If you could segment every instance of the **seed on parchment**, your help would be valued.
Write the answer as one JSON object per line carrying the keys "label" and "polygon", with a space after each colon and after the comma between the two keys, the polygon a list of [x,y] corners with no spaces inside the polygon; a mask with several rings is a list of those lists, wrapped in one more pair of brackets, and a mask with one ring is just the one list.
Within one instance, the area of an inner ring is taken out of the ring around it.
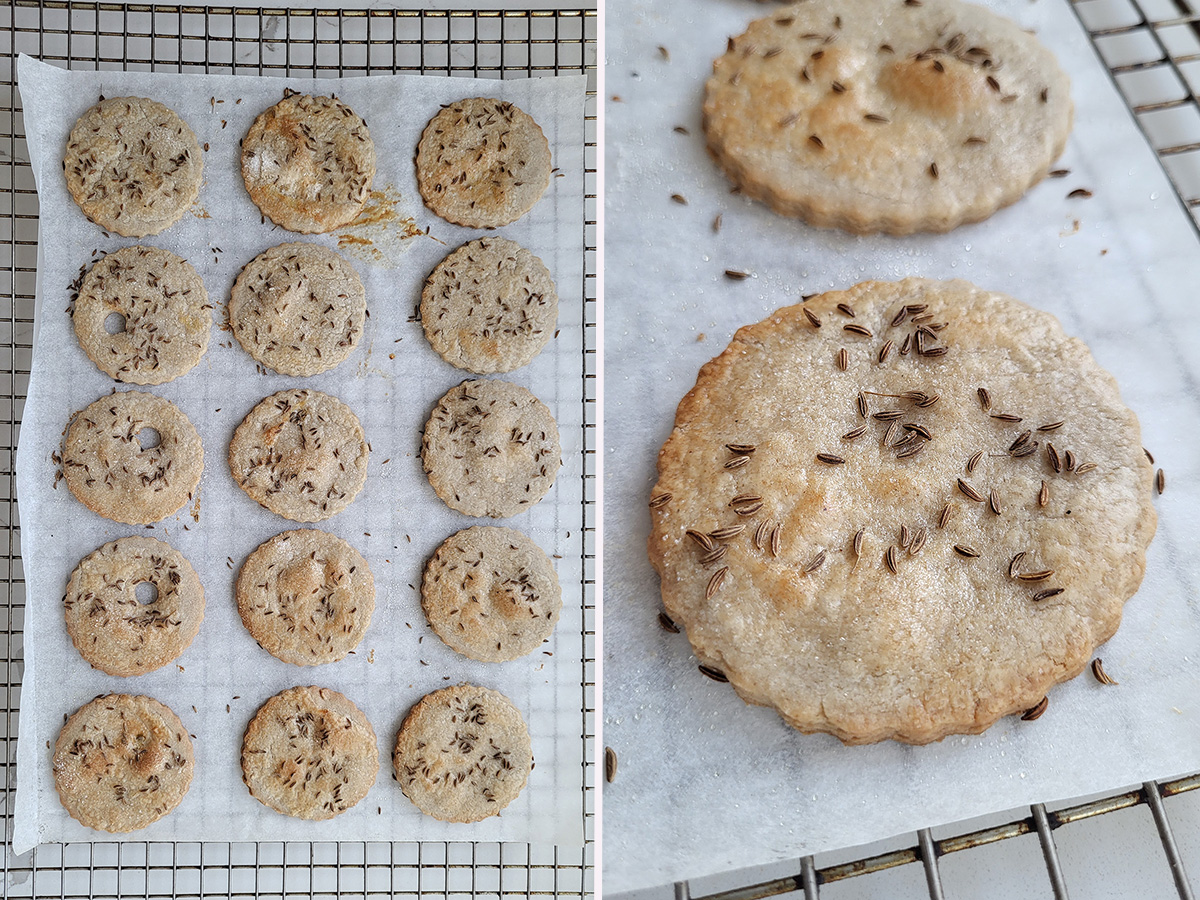
{"label": "seed on parchment", "polygon": [[690,135],[690,131],[686,127],[681,125],[676,125],[678,126],[674,126],[673,131],[682,135],[686,136]]}
{"label": "seed on parchment", "polygon": [[682,205],[688,205],[688,200],[682,195],[677,193],[671,194],[671,199],[675,202]]}
{"label": "seed on parchment", "polygon": [[1143,448],[1143,451],[1150,464],[1154,466],[1155,460],[1152,454],[1145,448]]}
{"label": "seed on parchment", "polygon": [[751,273],[745,270],[727,269],[724,272],[725,277],[731,280],[743,280],[750,277]]}
{"label": "seed on parchment", "polygon": [[889,547],[885,554],[884,560],[886,565],[890,572],[894,574],[898,573],[897,562],[897,549],[894,545]]}
{"label": "seed on parchment", "polygon": [[714,233],[719,233],[721,229],[723,218],[723,214],[718,214],[714,219],[711,226]]}
{"label": "seed on parchment", "polygon": [[677,634],[681,632],[677,624],[664,612],[659,612],[658,621],[661,628],[667,632]]}
{"label": "seed on parchment", "polygon": [[1096,680],[1102,684],[1107,685],[1116,685],[1119,683],[1113,679],[1105,672],[1101,658],[1095,658],[1091,665],[1091,671]]}
{"label": "seed on parchment", "polygon": [[971,485],[962,478],[957,478],[957,485],[960,492],[969,499],[976,502],[984,502],[985,498]]}
{"label": "seed on parchment", "polygon": [[1033,595],[1032,600],[1035,602],[1040,602],[1063,593],[1065,589],[1061,588],[1052,588],[1048,589],[1042,590]]}
{"label": "seed on parchment", "polygon": [[984,412],[990,411],[991,405],[991,397],[989,391],[983,387],[977,388],[977,394]]}
{"label": "seed on parchment", "polygon": [[652,497],[649,503],[649,509],[658,509],[670,502],[672,498],[672,494],[668,492],[664,492]]}
{"label": "seed on parchment", "polygon": [[1165,489],[1165,474],[1162,468],[1158,468],[1155,478],[1155,487],[1158,494],[1162,495]]}
{"label": "seed on parchment", "polygon": [[617,769],[617,756],[614,750],[610,747],[605,747],[605,777],[607,783],[612,783],[616,777]]}
{"label": "seed on parchment", "polygon": [[976,549],[968,545],[959,544],[955,544],[953,550],[961,556],[967,558],[977,558],[980,554]]}
{"label": "seed on parchment", "polygon": [[1093,196],[1093,192],[1085,188],[1077,188],[1068,193],[1067,199],[1085,198],[1089,198]]}
{"label": "seed on parchment", "polygon": [[1019,551],[1011,560],[1009,568],[1009,577],[1015,579],[1019,573],[1020,565],[1026,555],[1026,551]]}
{"label": "seed on parchment", "polygon": [[697,666],[700,672],[710,679],[723,683],[728,683],[728,678],[724,673],[714,667],[703,665]]}
{"label": "seed on parchment", "polygon": [[720,587],[726,576],[729,570],[727,566],[717,569],[710,578],[707,584],[705,595],[706,600],[711,599]]}
{"label": "seed on parchment", "polygon": [[1043,480],[1042,480],[1040,489],[1038,495],[1038,505],[1043,508],[1047,505],[1049,498],[1049,488],[1047,483]]}
{"label": "seed on parchment", "polygon": [[1041,717],[1048,707],[1048,697],[1044,696],[1035,706],[1027,710],[1021,715],[1021,719],[1025,721],[1033,721]]}

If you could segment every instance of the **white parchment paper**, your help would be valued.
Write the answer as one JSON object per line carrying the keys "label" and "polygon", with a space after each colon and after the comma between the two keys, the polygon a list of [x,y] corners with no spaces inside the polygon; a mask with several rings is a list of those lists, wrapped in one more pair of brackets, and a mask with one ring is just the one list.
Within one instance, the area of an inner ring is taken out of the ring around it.
{"label": "white parchment paper", "polygon": [[[983,223],[940,236],[862,238],[813,229],[737,196],[704,151],[700,113],[704,82],[727,40],[771,7],[732,0],[609,0],[606,160],[604,738],[619,754],[618,778],[604,789],[604,889],[612,893],[860,844],[914,829],[1035,802],[1065,798],[1200,769],[1200,608],[1197,604],[1200,471],[1200,320],[1195,313],[1200,251],[1186,215],[1070,10],[1063,0],[994,0],[988,4],[1039,33],[1071,76],[1076,112],[1073,136],[1060,163],[1071,175],[1045,181],[1022,200]],[[784,725],[772,711],[744,705],[729,688],[700,676],[686,639],[658,628],[659,586],[645,551],[656,456],[701,365],[724,349],[736,329],[806,295],[873,278],[962,277],[1055,313],[1117,377],[1125,400],[1140,416],[1145,442],[1167,474],[1167,492],[1155,502],[1161,519],[1142,588],[1127,605],[1124,625],[1099,654],[1119,687],[1102,687],[1087,674],[1051,692],[1049,710],[1038,722],[1003,721],[978,737],[955,737],[921,748],[888,743],[848,749],[829,736],[803,736]],[[725,268],[750,270],[755,276],[737,283],[723,277]],[[1065,199],[1079,186],[1095,191],[1092,199]],[[710,228],[717,214],[724,216],[719,235]]]}
{"label": "white parchment paper", "polygon": [[[18,66],[26,129],[40,199],[40,257],[33,369],[21,427],[17,474],[27,598],[14,848],[19,854],[39,842],[104,838],[67,817],[54,790],[50,749],[65,716],[99,693],[146,693],[170,705],[195,737],[196,781],[177,811],[129,838],[140,840],[473,840],[582,844],[582,450],[584,78],[570,77],[509,81],[407,76],[331,79],[67,72],[22,56]],[[104,233],[84,217],[67,192],[60,165],[69,128],[99,96],[149,96],[175,108],[205,146],[205,182],[192,213],[160,235],[140,241],[187,257],[204,280],[219,325],[230,288],[243,265],[271,245],[306,239],[337,246],[335,235],[298,236],[262,222],[240,179],[239,142],[258,113],[281,99],[284,89],[338,95],[367,121],[379,156],[375,188],[387,191],[430,237],[414,238],[394,269],[351,258],[366,287],[370,315],[362,342],[348,361],[330,372],[303,380],[262,373],[227,331],[216,331],[205,357],[191,373],[151,391],[176,403],[199,429],[206,450],[197,522],[190,507],[148,529],[119,525],[87,511],[56,478],[52,457],[71,413],[119,386],[94,367],[78,346],[68,314],[69,285],[93,254],[140,243]],[[425,276],[448,251],[482,233],[447,224],[423,208],[416,190],[413,157],[421,131],[441,105],[468,96],[507,98],[531,114],[546,133],[557,170],[544,197],[526,217],[499,231],[544,259],[560,291],[559,335],[532,364],[505,377],[532,390],[555,413],[562,437],[564,463],[552,492],[537,507],[501,523],[527,532],[554,559],[565,597],[562,618],[552,639],[529,658],[497,665],[473,662],[452,652],[428,628],[418,601],[422,568],[436,546],[454,531],[480,522],[451,511],[435,497],[419,460],[420,433],[436,399],[467,376],[433,353],[413,316]],[[295,525],[259,507],[234,484],[224,458],[233,430],[255,403],[275,391],[301,385],[331,392],[353,407],[372,446],[366,487],[348,510],[318,525],[352,543],[368,559],[376,579],[377,609],[358,653],[334,664],[301,669],[278,661],[260,649],[240,622],[232,589],[239,566],[259,543]],[[152,674],[122,680],[93,670],[73,648],[64,628],[60,598],[77,561],[103,543],[133,532],[151,535],[176,546],[195,566],[207,594],[206,619],[193,645],[174,663]],[[390,751],[403,716],[424,693],[465,680],[500,689],[518,705],[531,730],[536,767],[524,792],[500,817],[464,827],[420,815],[391,778]],[[241,781],[239,755],[244,726],[267,697],[296,684],[316,684],[342,691],[366,713],[379,737],[381,767],[377,782],[362,803],[331,821],[314,823],[280,816],[252,798]]]}

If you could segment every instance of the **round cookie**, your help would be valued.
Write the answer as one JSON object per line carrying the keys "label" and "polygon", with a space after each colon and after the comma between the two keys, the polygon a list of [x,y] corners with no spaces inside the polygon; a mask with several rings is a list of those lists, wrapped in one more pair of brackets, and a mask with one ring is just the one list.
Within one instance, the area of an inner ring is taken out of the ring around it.
{"label": "round cookie", "polygon": [[243,268],[231,292],[228,309],[230,326],[239,343],[259,363],[283,375],[308,376],[334,368],[353,352],[363,332],[366,310],[366,292],[354,268],[339,254],[321,245],[309,243],[288,243],[266,250]]}
{"label": "round cookie", "polygon": [[667,615],[685,628],[699,662],[723,673],[744,701],[773,707],[801,732],[829,732],[849,744],[891,739],[920,745],[956,733],[979,733],[1002,716],[1030,709],[1056,684],[1079,674],[1120,623],[1123,604],[1139,586],[1157,519],[1151,502],[1153,471],[1143,451],[1137,417],[1122,404],[1116,382],[1051,315],[966,283],[912,279],[823,294],[740,330],[724,353],[707,364],[677,411],[674,430],[658,457],[659,481],[651,492],[650,560],[659,573]]}
{"label": "round cookie", "polygon": [[498,380],[465,381],[443,395],[425,426],[422,443],[422,464],[436,493],[452,509],[473,516],[510,517],[539,502],[552,485],[562,462],[557,426],[548,408],[524,387]]}
{"label": "round cookie", "polygon": [[73,325],[81,347],[101,371],[118,381],[142,385],[163,384],[193,369],[208,347],[212,321],[208,297],[201,278],[187,261],[163,249],[139,246],[123,248],[98,260],[83,278],[73,310]]}
{"label": "round cookie", "polygon": [[558,297],[551,275],[541,260],[513,241],[494,236],[469,242],[448,255],[429,276],[423,289],[420,314],[426,337],[438,355],[456,367],[481,374],[511,371],[529,363],[542,349],[554,333],[557,316]]}
{"label": "round cookie", "polygon": [[315,390],[295,389],[279,392],[263,400],[249,412],[235,432],[227,455],[232,475],[238,486],[263,507],[295,522],[315,522],[331,517],[349,505],[365,483],[369,450],[361,425],[351,409],[335,397]]}
{"label": "round cookie", "polygon": [[196,136],[174,111],[151,99],[132,97],[103,98],[80,117],[69,134],[63,165],[67,188],[86,216],[103,228],[122,236],[139,237],[157,234],[179,220],[197,198],[203,178],[202,153]]}
{"label": "round cookie", "polygon": [[325,233],[351,222],[365,206],[376,170],[376,152],[365,122],[345,104],[334,98],[293,93],[259,115],[242,142],[241,168],[247,191],[262,213],[283,228],[300,233]]}
{"label": "round cookie", "polygon": [[375,732],[363,713],[345,695],[327,688],[298,686],[278,693],[263,704],[247,727],[243,740],[241,760],[244,781],[253,797],[281,814],[309,820],[323,820],[335,817],[361,801],[373,785],[380,766]]}
{"label": "round cookie", "polygon": [[[205,597],[199,577],[185,557],[169,545],[153,538],[133,536],[107,543],[83,559],[71,574],[64,601],[66,628],[76,648],[89,664],[112,676],[133,676],[156,670],[183,654],[198,632],[205,612]],[[152,585],[147,602],[139,601],[138,588],[144,584]]]}
{"label": "round cookie", "polygon": [[429,693],[410,710],[400,730],[393,755],[395,774],[405,795],[424,813],[442,821],[465,823],[479,821],[500,813],[523,790],[533,766],[530,735],[518,708],[506,697],[497,691],[464,683]]}
{"label": "round cookie", "polygon": [[72,494],[91,510],[112,520],[128,524],[150,524],[176,512],[193,496],[203,470],[203,449],[200,437],[185,414],[170,401],[145,392],[129,391],[103,396],[74,416],[67,431],[62,454],[62,472]]}
{"label": "round cookie", "polygon": [[532,653],[554,632],[562,605],[560,586],[551,561],[537,545],[520,531],[502,527],[474,526],[451,535],[439,546],[425,568],[422,586],[422,604],[431,627],[448,646],[471,659],[488,662],[510,661]]}
{"label": "round cookie", "polygon": [[374,580],[367,561],[353,547],[336,536],[314,529],[285,531],[259,546],[243,563],[236,582],[236,598],[243,623],[261,647],[280,660],[297,665],[316,665],[339,660],[359,645],[368,627],[375,605]]}
{"label": "round cookie", "polygon": [[94,699],[77,710],[63,725],[54,747],[53,774],[60,799],[68,814],[86,826],[111,833],[124,833],[144,828],[174,810],[188,793],[195,767],[193,748],[184,724],[168,707],[150,697],[111,693]]}
{"label": "round cookie", "polygon": [[782,214],[801,217],[813,225],[863,233],[945,232],[961,224],[980,220],[1012,202],[1045,176],[1065,145],[1073,115],[1069,83],[1050,51],[1015,23],[961,0],[834,0],[830,3],[790,5],[752,23],[714,64],[706,89],[703,119],[709,150],[741,192],[764,202]]}
{"label": "round cookie", "polygon": [[418,187],[428,209],[451,223],[476,228],[494,228],[516,221],[534,206],[548,186],[551,172],[551,158],[548,143],[539,125],[527,114],[510,102],[487,98],[469,98],[444,106],[426,125],[417,149],[416,162]]}

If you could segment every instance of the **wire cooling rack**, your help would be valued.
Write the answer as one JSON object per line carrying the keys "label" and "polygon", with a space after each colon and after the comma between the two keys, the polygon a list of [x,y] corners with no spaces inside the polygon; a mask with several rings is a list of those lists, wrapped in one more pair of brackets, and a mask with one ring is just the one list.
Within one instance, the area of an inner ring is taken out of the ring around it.
{"label": "wire cooling rack", "polygon": [[[584,897],[592,893],[595,696],[594,623],[596,356],[596,80],[598,19],[595,9],[411,11],[216,7],[13,0],[0,4],[0,586],[0,748],[0,809],[5,827],[0,854],[0,897],[310,897],[427,895]],[[17,55],[22,52],[66,68],[327,77],[406,73],[485,78],[517,78],[556,74],[585,74],[588,78],[585,161],[584,359],[582,363],[585,497],[580,525],[584,534],[584,586],[576,601],[583,612],[580,737],[584,751],[583,790],[586,843],[579,847],[457,842],[391,843],[191,843],[107,842],[43,845],[22,857],[10,853],[25,600],[13,473],[18,429],[30,371],[38,229],[38,204],[26,148],[20,98],[15,88]]]}

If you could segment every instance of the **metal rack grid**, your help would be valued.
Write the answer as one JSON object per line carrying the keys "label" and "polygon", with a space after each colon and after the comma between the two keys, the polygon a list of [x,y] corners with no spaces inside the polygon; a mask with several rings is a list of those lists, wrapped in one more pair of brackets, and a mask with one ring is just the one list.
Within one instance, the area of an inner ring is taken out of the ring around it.
{"label": "metal rack grid", "polygon": [[[0,805],[6,830],[0,852],[0,897],[359,896],[423,895],[584,897],[592,894],[596,704],[594,628],[597,320],[596,271],[596,94],[598,17],[595,9],[499,10],[369,10],[257,8],[30,0],[0,4],[0,529],[0,748]],[[584,538],[584,584],[577,601],[583,613],[580,738],[583,744],[584,846],[574,848],[508,843],[429,842],[419,843],[195,843],[107,842],[43,845],[23,857],[10,853],[25,600],[13,473],[19,423],[30,370],[37,250],[37,198],[25,144],[20,99],[15,88],[17,54],[23,52],[67,68],[328,77],[407,73],[490,78],[519,78],[555,74],[584,74],[588,77],[585,159],[583,419],[584,502],[580,523]]]}
{"label": "metal rack grid", "polygon": [[[791,873],[762,880],[744,878],[737,885],[679,882],[674,885],[675,900],[750,900],[786,894],[802,895],[807,900],[822,897],[822,886],[911,865],[920,870],[921,887],[913,887],[909,897],[925,892],[933,900],[952,895],[944,888],[939,859],[1028,835],[1036,835],[1050,889],[1057,900],[1068,898],[1070,886],[1055,837],[1057,830],[1137,807],[1148,809],[1169,872],[1157,887],[1142,886],[1138,896],[1167,896],[1154,891],[1170,891],[1183,900],[1192,900],[1194,895],[1168,815],[1172,800],[1200,788],[1200,772],[1168,781],[1146,782],[1140,787],[1048,810],[1045,804],[1036,804],[998,824],[964,830],[962,823],[937,830],[955,832],[938,839],[929,827],[905,838],[900,846],[873,854],[820,866],[815,856],[804,857],[791,866]],[[1154,149],[1200,237],[1200,11],[1191,8],[1191,0],[1068,0],[1148,144]],[[729,877],[705,880],[709,882],[737,881],[735,872]]]}

